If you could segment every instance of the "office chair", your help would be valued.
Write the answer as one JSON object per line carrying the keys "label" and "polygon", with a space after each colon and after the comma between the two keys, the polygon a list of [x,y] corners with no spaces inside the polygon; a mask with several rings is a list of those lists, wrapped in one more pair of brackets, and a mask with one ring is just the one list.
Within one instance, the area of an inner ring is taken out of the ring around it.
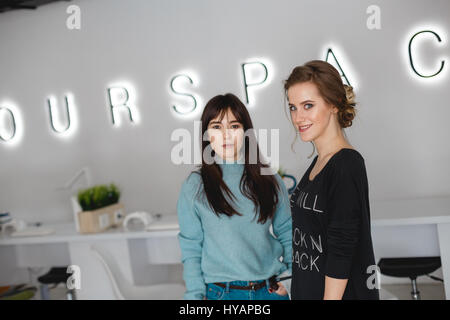
{"label": "office chair", "polygon": [[420,276],[426,275],[434,280],[443,281],[442,279],[429,275],[431,273],[435,271],[441,267],[441,261],[440,257],[409,257],[407,258],[383,258],[379,260],[378,265],[382,274],[395,277],[407,277],[411,279],[412,290],[411,294],[413,300],[420,300],[421,298],[416,279]]}
{"label": "office chair", "polygon": [[182,300],[185,290],[184,284],[171,283],[143,286],[136,286],[132,284],[124,277],[115,260],[107,251],[101,249],[94,245],[91,245],[91,251],[101,263],[105,270],[111,283],[115,297],[119,300]]}
{"label": "office chair", "polygon": [[[47,273],[41,276],[37,279],[40,284],[40,292],[42,300],[50,300],[49,289],[55,288],[57,286],[62,283],[67,287],[67,279],[71,276],[67,271],[67,267],[52,267]],[[66,294],[66,300],[75,300],[75,292],[71,289],[67,289]],[[48,286],[53,285],[50,287]]]}

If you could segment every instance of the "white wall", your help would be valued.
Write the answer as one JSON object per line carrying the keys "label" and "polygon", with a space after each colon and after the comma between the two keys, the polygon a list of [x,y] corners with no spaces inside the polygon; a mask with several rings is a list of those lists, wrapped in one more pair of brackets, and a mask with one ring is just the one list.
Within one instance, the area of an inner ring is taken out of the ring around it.
{"label": "white wall", "polygon": [[[295,134],[284,111],[282,83],[293,67],[312,59],[324,59],[327,46],[331,44],[356,90],[359,114],[352,128],[347,131],[350,141],[365,156],[372,200],[449,195],[450,153],[447,140],[450,135],[449,117],[450,29],[450,2],[444,0],[424,1],[219,1],[78,0],[45,5],[34,11],[21,10],[0,14],[0,105],[12,103],[19,109],[23,119],[23,138],[14,147],[0,141],[0,210],[10,211],[15,217],[35,221],[71,220],[69,192],[57,191],[79,168],[89,166],[95,184],[115,182],[123,191],[122,201],[129,211],[144,210],[174,214],[180,185],[193,166],[175,166],[170,159],[171,148],[177,143],[169,141],[172,131],[177,128],[193,129],[193,119],[176,118],[170,108],[172,104],[185,101],[169,92],[169,82],[172,76],[183,70],[193,70],[198,76],[196,86],[189,90],[202,98],[203,103],[216,94],[232,92],[244,99],[240,64],[256,56],[269,60],[273,68],[269,70],[272,80],[265,88],[256,91],[256,103],[249,108],[256,128],[280,128],[280,163],[289,172],[300,178],[309,162],[310,145],[298,141],[295,155],[289,148]],[[116,81],[127,81],[135,87],[137,107],[142,121],[136,125],[130,124],[123,112],[121,127],[113,127],[106,94],[107,87]],[[61,106],[63,95],[69,91],[74,95],[79,127],[70,138],[62,138],[51,131],[46,101],[47,95],[54,94]],[[425,41],[416,54],[422,58],[421,67],[436,68],[442,57],[446,58],[444,70],[436,79],[420,79],[412,73],[407,61],[407,38],[424,27],[439,32],[443,41],[440,47],[432,37]],[[81,7],[81,30],[66,29],[67,7],[72,3]],[[366,7],[376,3],[381,9],[381,30],[368,30]]]}

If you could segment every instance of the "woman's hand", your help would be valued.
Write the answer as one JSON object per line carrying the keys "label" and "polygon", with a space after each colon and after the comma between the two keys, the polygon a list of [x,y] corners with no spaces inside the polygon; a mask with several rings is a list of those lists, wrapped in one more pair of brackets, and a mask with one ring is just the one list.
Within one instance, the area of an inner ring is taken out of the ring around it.
{"label": "woman's hand", "polygon": [[278,282],[279,287],[277,291],[276,292],[277,294],[282,295],[287,295],[288,293],[286,289],[282,283],[280,282]]}
{"label": "woman's hand", "polygon": [[284,296],[288,294],[288,293],[286,289],[281,282],[277,282],[278,286],[278,289],[275,291],[273,289],[269,288],[269,292],[271,293],[274,292],[279,295],[280,295]]}

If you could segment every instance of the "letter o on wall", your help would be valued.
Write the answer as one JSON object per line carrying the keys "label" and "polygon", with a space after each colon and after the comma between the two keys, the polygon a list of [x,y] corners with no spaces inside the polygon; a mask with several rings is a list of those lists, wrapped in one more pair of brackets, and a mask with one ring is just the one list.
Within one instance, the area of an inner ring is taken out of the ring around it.
{"label": "letter o on wall", "polygon": [[[0,107],[0,140],[3,141],[9,141],[13,139],[16,133],[16,123],[15,118],[13,113],[9,108],[5,107]],[[10,124],[11,130],[10,129],[11,133],[10,132],[9,137],[5,137],[4,132],[5,131],[7,131],[2,128],[2,124],[6,122],[4,118],[4,117],[9,116],[11,125]]]}

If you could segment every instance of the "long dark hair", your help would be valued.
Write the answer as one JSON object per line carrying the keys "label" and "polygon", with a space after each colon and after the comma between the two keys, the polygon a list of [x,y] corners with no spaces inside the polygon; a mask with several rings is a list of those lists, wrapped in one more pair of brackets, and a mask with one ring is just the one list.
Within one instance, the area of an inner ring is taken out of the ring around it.
{"label": "long dark hair", "polygon": [[[244,171],[240,181],[240,191],[255,204],[255,218],[259,211],[258,223],[264,224],[268,219],[272,219],[279,200],[278,193],[280,189],[277,181],[273,175],[261,175],[261,169],[270,167],[268,165],[261,162],[260,150],[253,132],[253,130],[246,131],[254,128],[249,114],[244,104],[234,94],[228,93],[224,95],[218,95],[209,100],[205,107],[201,117],[202,127],[202,137],[204,137],[210,121],[218,117],[221,121],[229,109],[242,125],[245,133],[244,138],[245,158]],[[205,150],[210,144],[210,142],[202,138],[202,163],[200,171],[207,200],[216,215],[224,214],[230,217],[235,214],[240,215],[227,200],[224,194],[224,192],[233,203],[235,197],[223,180],[223,174],[219,165],[215,162],[207,163],[204,156]],[[256,161],[250,161],[250,146],[256,151]]]}

